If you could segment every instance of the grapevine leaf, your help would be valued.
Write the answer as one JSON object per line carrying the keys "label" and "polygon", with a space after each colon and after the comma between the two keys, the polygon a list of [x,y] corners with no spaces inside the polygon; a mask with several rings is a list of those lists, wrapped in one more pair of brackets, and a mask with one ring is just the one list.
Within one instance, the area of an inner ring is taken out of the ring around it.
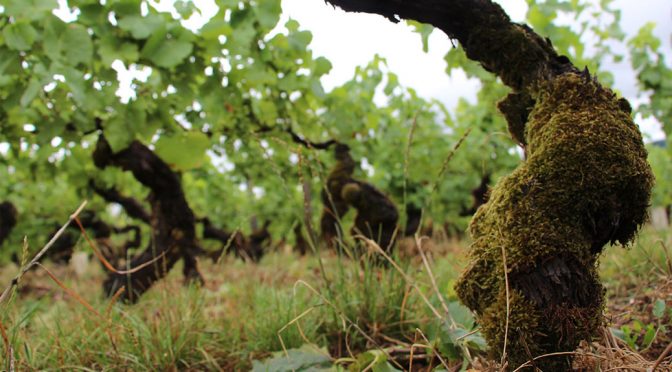
{"label": "grapevine leaf", "polygon": [[121,60],[126,64],[134,63],[138,60],[139,56],[138,48],[135,44],[123,42],[122,44],[117,38],[110,36],[104,38],[100,41],[100,45],[98,49],[98,53],[100,56],[101,60],[105,65],[109,66],[117,59]]}
{"label": "grapevine leaf", "polygon": [[65,52],[66,62],[74,66],[80,63],[86,64],[90,64],[93,54],[93,45],[90,37],[85,28],[80,25],[68,25],[65,32],[61,37],[62,48]]}
{"label": "grapevine leaf", "polygon": [[38,37],[37,31],[34,28],[27,20],[19,20],[14,23],[9,25],[4,28],[3,33],[7,46],[14,50],[23,51],[29,50]]}
{"label": "grapevine leaf", "polygon": [[666,304],[664,300],[660,299],[656,300],[653,307],[652,314],[657,318],[662,318],[665,313]]}
{"label": "grapevine leaf", "polygon": [[135,39],[147,39],[152,33],[163,25],[165,20],[160,16],[155,14],[151,14],[143,18],[141,15],[130,15],[122,18],[118,24],[121,29],[130,32]]}
{"label": "grapevine leaf", "polygon": [[318,57],[315,61],[315,66],[313,70],[313,72],[317,77],[321,76],[330,72],[332,68],[332,65],[330,61],[324,57]]}
{"label": "grapevine leaf", "polygon": [[33,77],[30,81],[26,89],[21,97],[20,102],[21,106],[24,107],[28,106],[38,94],[42,86],[37,78]]}
{"label": "grapevine leaf", "polygon": [[198,12],[198,8],[194,5],[194,3],[190,1],[179,0],[175,2],[174,6],[176,10],[180,15],[183,19],[188,19],[194,12]]}
{"label": "grapevine leaf", "polygon": [[192,43],[183,40],[169,39],[163,39],[152,52],[148,52],[143,48],[143,54],[151,61],[159,67],[169,68],[174,67],[181,63],[184,59],[190,55],[193,49]]}
{"label": "grapevine leaf", "polygon": [[232,34],[232,29],[228,22],[222,19],[213,18],[200,29],[200,33],[204,39],[209,40],[217,39],[220,36],[228,36]]}
{"label": "grapevine leaf", "polygon": [[293,349],[287,350],[287,354],[283,353],[278,353],[273,357],[262,362],[258,361],[253,361],[253,372],[279,372],[302,371],[328,371],[332,364],[328,352],[313,345],[304,345],[297,349]]}
{"label": "grapevine leaf", "polygon": [[6,4],[2,4],[5,6],[7,14],[18,19],[23,18],[34,20],[41,18],[44,14],[49,12],[58,6],[57,0],[9,0]]}
{"label": "grapevine leaf", "polygon": [[414,28],[414,32],[416,32],[420,34],[422,42],[424,52],[427,53],[429,48],[429,37],[434,29],[431,25],[415,21],[407,21],[408,24]]}
{"label": "grapevine leaf", "polygon": [[155,146],[155,151],[163,160],[174,168],[180,170],[187,170],[201,167],[207,159],[206,151],[210,146],[210,142],[208,138],[205,134],[197,132],[189,132],[172,135],[165,135],[160,137]]}
{"label": "grapevine leaf", "polygon": [[264,28],[270,30],[276,25],[280,18],[281,10],[281,0],[262,0],[257,3],[256,10],[260,25]]}

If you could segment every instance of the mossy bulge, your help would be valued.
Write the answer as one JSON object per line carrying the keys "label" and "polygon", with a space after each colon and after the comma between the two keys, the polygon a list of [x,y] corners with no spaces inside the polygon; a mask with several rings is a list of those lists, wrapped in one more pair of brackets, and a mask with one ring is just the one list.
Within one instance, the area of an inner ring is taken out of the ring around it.
{"label": "mossy bulge", "polygon": [[[581,340],[595,334],[601,322],[604,292],[596,271],[597,259],[606,243],[628,244],[646,218],[653,178],[640,132],[628,113],[620,107],[617,97],[584,74],[566,73],[540,87],[524,133],[528,158],[510,175],[500,180],[492,191],[490,200],[477,211],[469,228],[474,240],[470,253],[471,263],[457,283],[456,290],[463,302],[475,311],[494,356],[500,357],[503,349],[507,313],[503,250],[505,252],[509,283],[509,312],[507,354],[511,366],[515,367],[536,356],[557,351],[573,351]],[[536,365],[549,370],[567,369],[570,361],[567,357],[541,359]]]}

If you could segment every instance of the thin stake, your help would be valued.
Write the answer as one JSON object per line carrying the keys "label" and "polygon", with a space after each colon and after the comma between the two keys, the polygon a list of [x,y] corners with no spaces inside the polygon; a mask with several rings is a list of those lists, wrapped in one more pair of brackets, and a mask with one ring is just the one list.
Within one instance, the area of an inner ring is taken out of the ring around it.
{"label": "thin stake", "polygon": [[[404,208],[406,207],[407,201],[407,192],[408,176],[408,172],[410,160],[410,151],[412,144],[415,131],[417,127],[417,122],[418,112],[414,116],[408,136],[404,159],[403,180],[403,197],[402,199]],[[403,213],[408,221],[408,216],[406,213],[405,208]]]}

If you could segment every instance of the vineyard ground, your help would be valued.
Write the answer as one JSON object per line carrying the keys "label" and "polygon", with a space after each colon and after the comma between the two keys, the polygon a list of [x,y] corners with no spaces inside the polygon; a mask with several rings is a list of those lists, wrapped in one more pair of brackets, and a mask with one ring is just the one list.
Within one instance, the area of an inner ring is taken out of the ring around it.
{"label": "vineyard ground", "polygon": [[[436,318],[433,308],[445,317],[436,289],[444,295],[454,318],[463,323],[469,323],[470,316],[455,301],[453,285],[466,261],[464,255],[467,242],[438,239],[425,243],[430,251],[431,278],[419,257],[401,261],[399,269],[372,267],[341,258],[328,251],[316,256],[298,257],[288,246],[266,255],[258,265],[227,257],[217,264],[204,260],[199,263],[205,279],[204,288],[184,286],[180,268],[176,268],[135,305],[112,304],[101,293],[105,273],[99,264],[88,259],[89,248],[81,243],[79,252],[68,267],[45,264],[68,290],[82,296],[80,301],[65,291],[40,268],[27,274],[14,295],[0,314],[7,338],[0,349],[5,357],[7,340],[12,346],[13,359],[18,370],[51,369],[116,370],[248,370],[253,367],[269,369],[258,361],[307,344],[319,345],[313,351],[329,356],[330,363],[346,368],[362,362],[362,352],[384,349],[388,365],[421,371],[441,363],[430,348],[417,347],[414,354],[409,354],[410,344],[434,346],[446,358],[439,340],[442,321]],[[654,361],[672,340],[672,246],[672,232],[646,229],[631,249],[609,247],[601,261],[601,274],[607,288],[608,304],[606,320],[613,333],[624,341],[617,341],[620,354],[607,349],[600,341],[583,347],[586,354],[602,354],[602,358],[623,358],[622,363]],[[17,270],[16,265],[0,269],[0,282],[8,284]],[[597,359],[579,358],[581,363],[593,368]],[[463,360],[444,360],[451,366],[459,365]],[[484,368],[492,364],[475,362],[472,366]]]}

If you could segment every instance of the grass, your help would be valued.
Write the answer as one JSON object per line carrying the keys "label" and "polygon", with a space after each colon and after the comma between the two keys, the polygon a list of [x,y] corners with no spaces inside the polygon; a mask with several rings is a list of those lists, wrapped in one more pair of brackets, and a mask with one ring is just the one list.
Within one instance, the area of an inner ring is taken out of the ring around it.
{"label": "grass", "polygon": [[[333,362],[342,367],[373,365],[379,356],[371,350],[381,350],[382,359],[399,369],[407,369],[410,363],[426,368],[442,364],[438,358],[417,357],[440,353],[447,364],[458,367],[462,361],[446,341],[451,335],[443,320],[436,317],[418,294],[419,289],[436,310],[443,308],[421,263],[402,247],[405,258],[398,258],[404,275],[393,268],[381,268],[339,257],[329,251],[319,256],[325,268],[324,279],[316,256],[299,257],[289,252],[271,252],[256,266],[228,257],[217,265],[202,260],[201,266],[206,283],[204,288],[183,286],[180,267],[176,268],[135,305],[112,304],[102,296],[101,285],[105,273],[97,262],[82,260],[83,253],[69,267],[47,266],[66,287],[80,295],[98,314],[92,312],[60,288],[40,269],[28,272],[10,302],[1,305],[0,318],[12,351],[17,370],[250,370],[253,362],[308,343],[325,347]],[[672,285],[664,286],[672,277],[668,259],[662,248],[672,246],[672,234],[668,231],[655,231],[647,229],[632,247],[625,250],[615,247],[608,248],[601,262],[601,273],[607,287],[609,301],[608,318],[614,328],[619,329],[635,321],[651,322],[652,304],[659,299],[666,301],[667,309],[672,309]],[[464,264],[465,242],[435,241],[431,244],[433,273],[438,288],[448,301],[454,301],[453,283]],[[652,361],[672,339],[671,317],[666,315],[656,321],[664,326],[650,347],[640,353]],[[0,273],[0,283],[9,283],[18,268],[5,266]],[[1,368],[9,369],[4,341],[0,348],[5,364]],[[468,323],[469,315],[457,314]],[[415,290],[407,278],[418,286]],[[450,303],[451,310],[458,304]]]}

